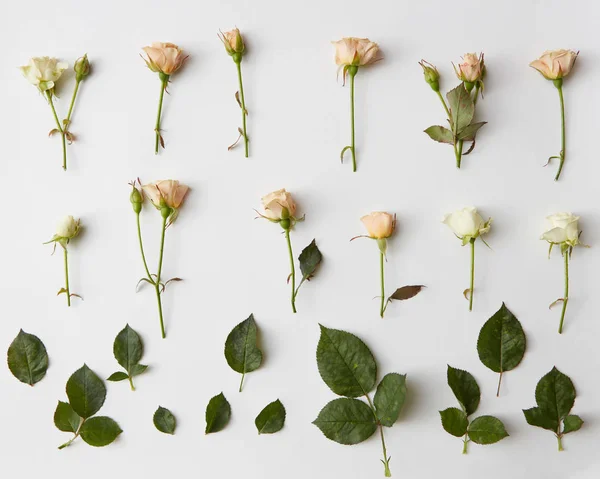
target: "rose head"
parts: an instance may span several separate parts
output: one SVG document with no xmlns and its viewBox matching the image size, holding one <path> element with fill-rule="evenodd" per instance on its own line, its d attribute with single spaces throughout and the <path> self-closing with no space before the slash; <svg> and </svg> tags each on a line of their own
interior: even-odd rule
<svg viewBox="0 0 600 479">
<path fill-rule="evenodd" d="M 180 183 L 176 180 L 162 180 L 151 183 L 142 186 L 143 193 L 148 197 L 156 208 L 160 210 L 166 206 L 167 207 L 176 210 L 180 207 L 183 202 L 184 198 L 188 191 L 189 187 Z"/>
<path fill-rule="evenodd" d="M 90 73 L 90 63 L 87 57 L 87 53 L 84 56 L 77 59 L 74 65 L 74 69 L 76 76 L 77 81 L 80 81 Z"/>
<path fill-rule="evenodd" d="M 541 237 L 542 240 L 545 240 L 551 244 L 565 244 L 571 247 L 577 246 L 580 243 L 579 238 L 581 231 L 580 231 L 578 222 L 581 217 L 570 214 L 572 213 L 555 213 L 547 217 L 548 228 Z"/>
<path fill-rule="evenodd" d="M 223 33 L 222 31 L 219 36 L 219 37 L 223 43 L 226 50 L 229 55 L 236 58 L 241 58 L 245 51 L 245 45 L 242 36 L 238 28 L 234 28 L 234 29 Z"/>
<path fill-rule="evenodd" d="M 478 57 L 476 53 L 468 53 L 463 56 L 463 62 L 458 65 L 458 67 L 454 67 L 458 79 L 464 82 L 474 83 L 483 78 L 484 70 L 484 56 L 482 52 Z"/>
<path fill-rule="evenodd" d="M 345 37 L 338 41 L 332 42 L 335 46 L 335 61 L 338 66 L 363 66 L 371 64 L 379 59 L 379 47 L 377 43 L 372 42 L 368 39 L 355 38 L 351 37 Z"/>
<path fill-rule="evenodd" d="M 456 236 L 463 241 L 463 244 L 467 244 L 470 241 L 490 231 L 492 219 L 490 218 L 486 222 L 474 207 L 468 207 L 448 214 L 444 217 L 443 223 L 449 226 Z"/>
<path fill-rule="evenodd" d="M 559 49 L 561 50 L 545 51 L 540 58 L 531 62 L 530 66 L 537 70 L 548 80 L 555 80 L 563 78 L 569 74 L 577 58 L 579 52 L 576 52 L 571 50 Z"/>
<path fill-rule="evenodd" d="M 280 189 L 265 196 L 261 200 L 264 211 L 264 217 L 272 221 L 277 222 L 295 217 L 296 209 L 296 205 L 291 194 L 284 189 Z"/>
<path fill-rule="evenodd" d="M 183 64 L 187 57 L 179 46 L 171 43 L 165 43 L 155 42 L 143 49 L 147 56 L 147 59 L 144 59 L 149 69 L 154 72 L 170 75 L 177 71 Z"/>
<path fill-rule="evenodd" d="M 395 229 L 395 216 L 386 212 L 373 212 L 362 217 L 361 220 L 368 232 L 368 236 L 373 239 L 385 239 L 390 237 L 393 233 Z"/>
<path fill-rule="evenodd" d="M 61 76 L 64 70 L 68 69 L 68 64 L 64 62 L 60 62 L 58 59 L 49 57 L 34 57 L 29 60 L 28 65 L 20 67 L 23 74 L 28 81 L 39 89 L 41 93 L 48 91 L 53 91 L 56 82 Z"/>
<path fill-rule="evenodd" d="M 440 75 L 436 67 L 425 60 L 420 60 L 419 64 L 423 69 L 424 77 L 425 81 L 429 84 L 434 91 L 439 91 L 439 81 Z"/>
</svg>

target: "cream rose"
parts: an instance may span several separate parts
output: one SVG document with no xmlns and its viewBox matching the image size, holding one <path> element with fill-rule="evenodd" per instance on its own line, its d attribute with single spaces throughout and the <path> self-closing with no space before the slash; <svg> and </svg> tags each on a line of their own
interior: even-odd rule
<svg viewBox="0 0 600 479">
<path fill-rule="evenodd" d="M 446 215 L 443 220 L 443 223 L 449 226 L 456 236 L 460 238 L 463 242 L 465 244 L 471 240 L 476 238 L 489 231 L 492 219 L 484 220 L 475 207 L 468 207 Z"/>
<path fill-rule="evenodd" d="M 179 46 L 171 43 L 164 43 L 156 42 L 148 46 L 143 48 L 148 58 L 144 59 L 149 69 L 155 72 L 170 75 L 177 71 L 182 65 L 187 57 Z"/>
<path fill-rule="evenodd" d="M 264 210 L 264 215 L 269 219 L 277 221 L 282 219 L 286 219 L 290 217 L 294 217 L 296 212 L 296 205 L 290 193 L 283 189 L 281 189 L 264 196 L 261 200 Z"/>
<path fill-rule="evenodd" d="M 563 78 L 569 74 L 578 56 L 578 52 L 570 50 L 560 49 L 561 50 L 545 51 L 540 58 L 531 62 L 530 66 L 539 71 L 546 79 L 553 80 Z"/>
<path fill-rule="evenodd" d="M 335 46 L 335 61 L 338 66 L 364 66 L 373 63 L 378 60 L 379 51 L 379 47 L 377 43 L 372 42 L 368 39 L 355 38 L 351 37 L 345 37 L 338 41 L 332 42 Z"/>
<path fill-rule="evenodd" d="M 190 187 L 179 183 L 177 180 L 161 180 L 156 182 L 150 183 L 142 186 L 144 194 L 148 196 L 156 208 L 161 209 L 163 205 L 174 209 L 178 209 L 181 205 Z"/>
<path fill-rule="evenodd" d="M 70 215 L 65 217 L 58 223 L 55 234 L 55 238 L 71 239 L 78 235 L 80 224 L 80 220 L 75 220 L 73 216 Z"/>
<path fill-rule="evenodd" d="M 21 70 L 26 79 L 32 84 L 36 86 L 41 92 L 50 91 L 54 88 L 56 82 L 61 76 L 64 71 L 68 68 L 68 64 L 64 62 L 60 62 L 58 59 L 49 57 L 34 57 L 29 60 L 28 65 L 20 67 Z"/>
<path fill-rule="evenodd" d="M 386 212 L 373 212 L 362 217 L 361 220 L 368 232 L 369 237 L 375 239 L 383 239 L 388 238 L 393 234 L 395 227 L 395 216 Z"/>
<path fill-rule="evenodd" d="M 242 55 L 245 50 L 245 45 L 241 34 L 238 28 L 234 28 L 234 29 L 220 34 L 220 38 L 223 43 L 228 54 L 234 56 L 232 55 L 236 54 Z"/>
<path fill-rule="evenodd" d="M 566 244 L 569 246 L 575 246 L 579 244 L 580 231 L 578 222 L 581 217 L 564 212 L 554 214 L 547 217 L 548 228 L 540 238 L 552 244 Z"/>
<path fill-rule="evenodd" d="M 484 58 L 483 53 L 478 56 L 474 53 L 468 53 L 463 56 L 463 62 L 458 65 L 458 70 L 455 66 L 455 71 L 458 78 L 462 81 L 473 83 L 481 79 L 484 66 Z"/>
</svg>

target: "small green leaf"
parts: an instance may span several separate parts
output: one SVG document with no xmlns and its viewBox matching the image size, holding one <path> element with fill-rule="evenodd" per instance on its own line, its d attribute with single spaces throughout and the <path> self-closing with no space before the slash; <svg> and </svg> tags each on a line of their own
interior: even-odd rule
<svg viewBox="0 0 600 479">
<path fill-rule="evenodd" d="M 117 423 L 111 418 L 104 416 L 98 416 L 86 420 L 81 428 L 80 434 L 82 439 L 88 444 L 95 447 L 102 447 L 111 443 L 123 432 Z"/>
<path fill-rule="evenodd" d="M 115 339 L 113 346 L 113 352 L 116 360 L 130 375 L 133 368 L 141 360 L 143 353 L 143 345 L 137 332 L 134 330 L 127 324 L 123 330 L 119 332 Z"/>
<path fill-rule="evenodd" d="M 546 429 L 552 431 L 556 433 L 558 431 L 559 423 L 557 417 L 552 417 L 545 415 L 539 407 L 535 407 L 529 409 L 523 410 L 526 420 L 528 424 Z"/>
<path fill-rule="evenodd" d="M 54 414 L 54 424 L 60 431 L 76 433 L 79 428 L 82 419 L 77 415 L 69 403 L 59 401 Z"/>
<path fill-rule="evenodd" d="M 107 379 L 109 381 L 116 382 L 125 380 L 129 379 L 129 377 L 127 373 L 119 371 L 117 371 L 109 376 Z"/>
<path fill-rule="evenodd" d="M 575 415 L 567 415 L 564 419 L 564 423 L 563 434 L 567 434 L 571 432 L 575 432 L 581 428 L 584 422 L 579 416 Z"/>
<path fill-rule="evenodd" d="M 439 412 L 444 430 L 450 434 L 457 437 L 461 437 L 466 434 L 468 426 L 468 421 L 467 416 L 464 411 L 454 407 L 451 407 Z"/>
<path fill-rule="evenodd" d="M 407 392 L 406 383 L 406 375 L 401 375 L 397 373 L 389 373 L 383 377 L 377 388 L 374 398 L 374 404 L 377 416 L 380 422 L 383 426 L 392 427 L 397 420 L 405 401 Z"/>
<path fill-rule="evenodd" d="M 270 434 L 278 432 L 283 428 L 286 416 L 286 411 L 282 403 L 278 399 L 267 405 L 258 415 L 255 420 L 255 424 L 259 434 Z"/>
<path fill-rule="evenodd" d="M 311 243 L 306 247 L 302 251 L 298 258 L 302 275 L 302 281 L 309 280 L 313 276 L 315 272 L 322 260 L 322 255 L 316 244 L 314 238 Z"/>
<path fill-rule="evenodd" d="M 225 428 L 230 419 L 231 413 L 231 408 L 229 403 L 222 392 L 220 394 L 211 398 L 207 406 L 205 415 L 206 423 L 205 434 L 218 432 Z"/>
<path fill-rule="evenodd" d="M 372 436 L 377 429 L 377 421 L 372 411 L 367 404 L 359 400 L 351 398 L 338 398 L 328 403 L 320 412 L 318 416 L 313 422 L 327 438 L 338 443 L 346 445 L 351 445 L 360 443 Z"/>
<path fill-rule="evenodd" d="M 153 415 L 153 422 L 157 430 L 164 433 L 173 435 L 175 431 L 176 427 L 176 420 L 174 416 L 171 411 L 162 407 L 160 405 Z"/>
<path fill-rule="evenodd" d="M 257 327 L 252 313 L 247 319 L 235 326 L 226 339 L 224 352 L 228 365 L 235 371 L 243 375 L 242 380 L 244 375 L 249 372 L 255 371 L 261 365 L 262 359 L 262 352 L 257 346 Z M 240 383 L 240 392 L 243 386 Z"/>
<path fill-rule="evenodd" d="M 537 404 L 544 415 L 550 417 L 555 417 L 561 420 L 568 415 L 574 404 L 576 393 L 571 378 L 561 373 L 555 366 L 550 372 L 540 379 L 536 387 L 535 396 Z"/>
<path fill-rule="evenodd" d="M 106 395 L 106 389 L 103 382 L 85 363 L 82 368 L 73 373 L 67 382 L 66 391 L 70 404 L 75 412 L 81 417 L 86 419 L 94 415 L 101 408 L 104 403 Z"/>
<path fill-rule="evenodd" d="M 468 429 L 469 439 L 477 444 L 484 445 L 493 444 L 508 436 L 503 423 L 498 419 L 492 416 L 480 416 L 471 422 Z"/>
<path fill-rule="evenodd" d="M 330 329 L 320 325 L 321 334 L 317 349 L 317 361 L 319 372 L 323 380 L 332 391 L 340 396 L 353 397 L 363 396 L 372 390 L 376 382 L 377 368 L 373 355 L 363 341 L 353 334 L 340 330 Z"/>
<path fill-rule="evenodd" d="M 470 124 L 473 118 L 475 109 L 474 102 L 462 83 L 458 86 L 447 93 L 448 105 L 450 110 L 452 126 L 452 130 L 455 134 L 461 131 Z"/>
<path fill-rule="evenodd" d="M 20 381 L 31 386 L 40 381 L 46 374 L 48 367 L 48 357 L 46 349 L 41 340 L 36 336 L 25 332 L 21 329 L 16 337 L 9 346 L 7 354 L 7 360 L 8 366 L 12 374 Z"/>
<path fill-rule="evenodd" d="M 465 141 L 474 141 L 476 134 L 480 128 L 488 122 L 475 122 L 477 123 L 472 123 L 468 125 L 458 133 L 458 139 Z"/>
<path fill-rule="evenodd" d="M 137 364 L 133 366 L 131 371 L 130 373 L 132 377 L 134 377 L 141 374 L 147 370 L 148 366 L 146 365 L 141 364 Z"/>
<path fill-rule="evenodd" d="M 422 285 L 410 285 L 408 286 L 404 286 L 397 289 L 388 299 L 388 301 L 395 300 L 407 300 L 412 298 L 421 292 L 421 290 L 426 287 Z"/>
<path fill-rule="evenodd" d="M 447 374 L 448 384 L 452 390 L 456 398 L 468 416 L 475 412 L 479 404 L 480 398 L 480 390 L 476 381 L 472 375 L 466 371 L 454 368 L 448 366 Z"/>
<path fill-rule="evenodd" d="M 423 131 L 430 136 L 429 137 L 435 141 L 442 143 L 445 143 L 453 145 L 454 144 L 454 140 L 452 132 L 446 128 L 441 126 L 434 125 Z"/>
</svg>

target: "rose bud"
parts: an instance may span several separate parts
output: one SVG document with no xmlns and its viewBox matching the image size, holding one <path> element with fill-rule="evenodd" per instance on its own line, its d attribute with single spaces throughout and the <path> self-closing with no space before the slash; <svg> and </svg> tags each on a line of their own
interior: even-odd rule
<svg viewBox="0 0 600 479">
<path fill-rule="evenodd" d="M 34 57 L 29 60 L 29 65 L 20 67 L 23 74 L 28 81 L 39 89 L 41 93 L 48 91 L 53 92 L 54 90 L 55 83 L 61 76 L 63 72 L 68 68 L 68 64 L 55 58 L 45 57 Z"/>
<path fill-rule="evenodd" d="M 134 211 L 137 215 L 141 212 L 144 199 L 143 194 L 133 183 L 132 186 L 132 191 L 130 195 L 130 201 L 132 205 Z"/>
<path fill-rule="evenodd" d="M 143 48 L 148 58 L 144 60 L 151 71 L 164 75 L 169 76 L 177 71 L 183 64 L 187 57 L 179 46 L 171 43 L 164 43 L 156 42 L 148 46 Z"/>
<path fill-rule="evenodd" d="M 571 50 L 559 49 L 561 50 L 545 51 L 539 59 L 532 61 L 529 65 L 540 72 L 547 80 L 556 80 L 561 79 L 569 74 L 577 58 L 579 52 L 576 52 Z"/>
<path fill-rule="evenodd" d="M 545 240 L 551 244 L 565 244 L 572 247 L 576 246 L 580 244 L 579 238 L 581 233 L 578 222 L 581 217 L 573 215 L 570 213 L 557 213 L 547 217 L 548 229 L 541 237 L 542 240 Z"/>
<path fill-rule="evenodd" d="M 463 63 L 458 64 L 458 68 L 454 65 L 455 72 L 458 78 L 462 81 L 468 84 L 472 84 L 482 79 L 484 70 L 484 56 L 482 52 L 478 57 L 475 53 L 466 53 L 463 58 Z"/>
<path fill-rule="evenodd" d="M 239 63 L 242 57 L 245 52 L 245 45 L 241 34 L 238 28 L 234 28 L 233 30 L 225 32 L 220 33 L 219 37 L 223 43 L 228 54 L 233 58 L 234 62 Z"/>
<path fill-rule="evenodd" d="M 355 38 L 351 37 L 345 37 L 338 41 L 332 42 L 335 46 L 336 50 L 335 55 L 335 61 L 338 66 L 352 66 L 356 67 L 368 65 L 376 62 L 379 58 L 379 47 L 377 43 L 372 42 L 368 39 Z"/>
<path fill-rule="evenodd" d="M 86 54 L 78 59 L 77 59 L 74 65 L 74 70 L 76 74 L 76 81 L 78 82 L 82 81 L 84 77 L 88 75 L 90 71 L 90 64 Z"/>
<path fill-rule="evenodd" d="M 299 220 L 295 218 L 296 209 L 296 205 L 290 193 L 288 193 L 284 188 L 271 193 L 260 199 L 263 205 L 264 213 L 262 216 L 271 221 L 280 223 L 283 229 L 288 230 Z"/>
<path fill-rule="evenodd" d="M 424 76 L 425 80 L 430 86 L 434 91 L 439 92 L 439 81 L 440 75 L 436 67 L 425 60 L 421 60 L 419 64 L 423 69 Z"/>
<path fill-rule="evenodd" d="M 366 228 L 370 238 L 379 240 L 388 238 L 393 234 L 395 227 L 395 216 L 386 212 L 373 212 L 362 217 L 361 220 Z"/>
<path fill-rule="evenodd" d="M 443 223 L 449 226 L 456 236 L 463 241 L 463 244 L 466 244 L 473 239 L 473 240 L 485 233 L 489 232 L 491 225 L 491 218 L 486 222 L 474 207 L 468 207 L 446 215 L 444 218 Z"/>
<path fill-rule="evenodd" d="M 56 230 L 55 237 L 69 240 L 75 237 L 79 233 L 80 225 L 80 220 L 75 220 L 73 216 L 69 215 L 62 219 L 58 224 Z"/>
</svg>

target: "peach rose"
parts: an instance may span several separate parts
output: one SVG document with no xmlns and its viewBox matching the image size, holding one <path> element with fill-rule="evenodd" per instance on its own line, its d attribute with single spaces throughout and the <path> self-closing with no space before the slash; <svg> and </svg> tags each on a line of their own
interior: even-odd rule
<svg viewBox="0 0 600 479">
<path fill-rule="evenodd" d="M 335 61 L 338 66 L 363 66 L 371 64 L 379 59 L 379 47 L 377 43 L 372 42 L 368 39 L 364 38 L 345 37 L 338 41 L 332 42 L 335 46 L 336 50 L 335 55 Z"/>
<path fill-rule="evenodd" d="M 280 189 L 265 196 L 261 199 L 264 210 L 264 214 L 268 219 L 277 221 L 282 219 L 286 219 L 295 215 L 296 211 L 296 205 L 290 193 L 289 193 L 284 189 Z"/>
<path fill-rule="evenodd" d="M 220 33 L 219 37 L 223 43 L 228 54 L 232 56 L 235 54 L 243 55 L 245 49 L 245 45 L 241 34 L 238 28 L 234 28 L 233 30 L 225 32 Z"/>
<path fill-rule="evenodd" d="M 532 61 L 529 65 L 540 72 L 546 79 L 553 80 L 563 78 L 569 74 L 577 58 L 579 52 L 569 50 L 559 49 L 561 50 L 545 51 L 539 59 Z"/>
<path fill-rule="evenodd" d="M 143 193 L 148 196 L 148 197 L 156 208 L 161 209 L 164 205 L 174 209 L 178 209 L 181 205 L 190 187 L 179 183 L 177 180 L 161 180 L 156 182 L 147 184 L 142 186 Z"/>
<path fill-rule="evenodd" d="M 393 234 L 395 227 L 395 216 L 386 212 L 373 212 L 362 217 L 361 220 L 367 229 L 369 237 L 375 239 L 381 239 L 388 238 Z"/>
<path fill-rule="evenodd" d="M 179 46 L 171 43 L 164 43 L 156 42 L 148 46 L 143 48 L 148 58 L 144 59 L 149 69 L 155 72 L 170 75 L 177 71 L 183 64 L 187 57 Z"/>
</svg>

